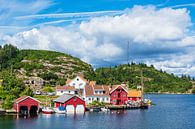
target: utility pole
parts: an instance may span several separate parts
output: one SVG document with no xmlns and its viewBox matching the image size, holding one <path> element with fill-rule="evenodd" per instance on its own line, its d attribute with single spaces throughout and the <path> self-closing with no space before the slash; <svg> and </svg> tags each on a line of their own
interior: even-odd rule
<svg viewBox="0 0 195 129">
<path fill-rule="evenodd" d="M 143 75 L 143 71 L 141 67 L 141 90 L 142 94 L 141 92 L 142 96 L 141 95 L 142 99 L 143 101 L 144 93 L 144 84 Z"/>
<path fill-rule="evenodd" d="M 130 45 L 128 40 L 127 45 L 127 65 L 129 62 L 129 47 L 130 49 L 129 45 Z"/>
</svg>

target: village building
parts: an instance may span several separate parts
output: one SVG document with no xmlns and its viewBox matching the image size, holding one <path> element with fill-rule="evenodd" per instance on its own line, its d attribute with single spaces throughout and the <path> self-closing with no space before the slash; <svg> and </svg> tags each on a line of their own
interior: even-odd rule
<svg viewBox="0 0 195 129">
<path fill-rule="evenodd" d="M 85 101 L 83 100 L 79 97 L 76 95 L 64 94 L 54 100 L 54 107 L 57 108 L 61 106 L 65 107 L 67 113 L 84 113 L 85 111 Z"/>
<path fill-rule="evenodd" d="M 18 113 L 27 115 L 30 114 L 37 114 L 37 113 L 39 110 L 40 104 L 41 102 L 34 98 L 29 96 L 22 96 L 20 97 L 14 101 L 13 106 L 13 107 L 16 111 Z"/>
<path fill-rule="evenodd" d="M 73 94 L 78 94 L 78 91 L 74 88 L 76 87 L 70 86 L 56 86 L 56 95 L 59 96 L 65 94 L 70 94 L 75 95 Z"/>
<path fill-rule="evenodd" d="M 141 90 L 129 90 L 128 93 L 128 100 L 133 101 L 138 101 L 142 99 L 142 94 Z"/>
<path fill-rule="evenodd" d="M 76 89 L 80 89 L 78 90 L 83 89 L 84 89 L 85 85 L 86 87 L 87 82 L 88 81 L 81 76 L 76 76 L 75 78 L 71 80 L 69 79 L 67 80 L 66 85 L 70 86 L 74 86 L 75 88 Z"/>
<path fill-rule="evenodd" d="M 119 85 L 117 86 L 112 86 L 112 89 L 110 91 L 110 103 L 114 105 L 124 105 L 128 99 L 128 91 L 126 86 Z"/>
<path fill-rule="evenodd" d="M 93 101 L 97 101 L 106 103 L 110 103 L 109 88 L 109 86 L 100 85 L 96 85 L 94 81 L 93 84 L 91 81 L 91 85 L 89 82 L 89 85 L 86 85 L 84 91 L 84 99 L 86 102 L 86 104 L 89 104 L 93 102 Z"/>
</svg>

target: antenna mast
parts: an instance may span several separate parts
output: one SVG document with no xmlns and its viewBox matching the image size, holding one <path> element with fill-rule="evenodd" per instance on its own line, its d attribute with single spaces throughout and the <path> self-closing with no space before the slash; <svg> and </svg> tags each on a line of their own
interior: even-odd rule
<svg viewBox="0 0 195 129">
<path fill-rule="evenodd" d="M 127 65 L 129 62 L 129 40 L 127 43 Z"/>
<path fill-rule="evenodd" d="M 141 67 L 141 86 L 142 98 L 143 100 L 144 94 L 144 84 L 143 75 L 143 71 Z"/>
</svg>

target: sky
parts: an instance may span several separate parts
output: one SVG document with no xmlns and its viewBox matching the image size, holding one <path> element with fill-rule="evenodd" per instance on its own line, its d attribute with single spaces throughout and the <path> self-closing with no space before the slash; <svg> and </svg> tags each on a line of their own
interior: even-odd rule
<svg viewBox="0 0 195 129">
<path fill-rule="evenodd" d="M 154 65 L 156 69 L 161 69 L 169 73 L 173 73 L 176 75 L 186 74 L 195 77 L 195 24 L 195 2 L 192 0 L 180 1 L 182 0 L 60 0 L 8 0 L 10 1 L 0 0 L 0 45 L 8 44 L 12 44 L 21 49 L 37 49 L 52 50 L 70 54 L 90 64 L 95 68 L 102 67 L 109 67 L 130 62 L 145 63 L 148 65 Z"/>
</svg>

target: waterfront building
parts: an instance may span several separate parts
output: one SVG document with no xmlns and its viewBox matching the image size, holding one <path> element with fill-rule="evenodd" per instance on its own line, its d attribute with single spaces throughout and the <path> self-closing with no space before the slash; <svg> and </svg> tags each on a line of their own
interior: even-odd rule
<svg viewBox="0 0 195 129">
<path fill-rule="evenodd" d="M 110 103 L 114 105 L 124 105 L 128 99 L 128 91 L 126 86 L 120 85 L 116 85 L 118 86 L 112 86 L 110 92 Z"/>
<path fill-rule="evenodd" d="M 89 85 L 86 85 L 84 91 L 84 99 L 86 102 L 86 104 L 89 104 L 93 102 L 93 101 L 97 101 L 106 103 L 110 103 L 109 87 L 110 86 L 100 85 L 96 85 L 96 84 L 91 82 L 91 85 L 89 82 Z"/>
<path fill-rule="evenodd" d="M 56 86 L 56 95 L 59 96 L 65 94 L 74 94 L 72 95 L 77 94 L 78 94 L 78 92 L 74 86 Z"/>
<path fill-rule="evenodd" d="M 137 101 L 142 99 L 142 94 L 141 90 L 129 90 L 128 93 L 128 100 L 133 101 Z"/>
<path fill-rule="evenodd" d="M 57 108 L 61 106 L 65 107 L 67 113 L 84 113 L 85 111 L 85 101 L 81 99 L 81 98 L 76 95 L 66 94 L 64 94 L 62 95 L 54 100 L 53 99 L 54 103 L 54 107 Z"/>
<path fill-rule="evenodd" d="M 16 111 L 18 113 L 26 115 L 31 114 L 36 114 L 39 110 L 40 104 L 41 102 L 34 98 L 29 96 L 22 96 L 20 97 L 14 101 L 13 106 L 13 107 Z"/>
</svg>

